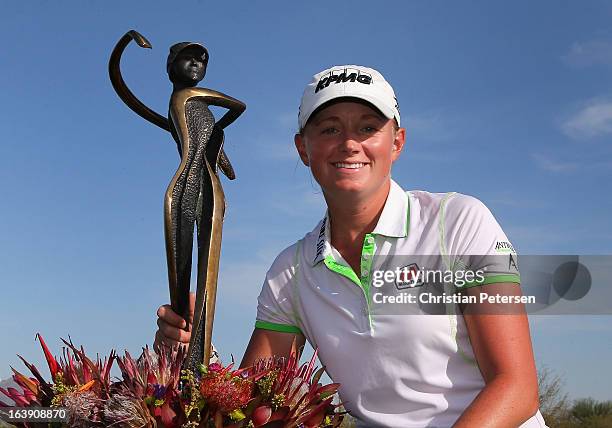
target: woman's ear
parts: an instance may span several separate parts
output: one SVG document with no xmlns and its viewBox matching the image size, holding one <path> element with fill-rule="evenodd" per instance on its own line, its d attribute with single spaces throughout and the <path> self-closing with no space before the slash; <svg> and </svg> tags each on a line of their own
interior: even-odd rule
<svg viewBox="0 0 612 428">
<path fill-rule="evenodd" d="M 309 166 L 309 161 L 308 154 L 306 149 L 303 135 L 299 133 L 297 133 L 294 137 L 294 142 L 300 158 L 305 166 Z"/>
<path fill-rule="evenodd" d="M 405 128 L 398 128 L 394 133 L 394 139 L 392 147 L 392 161 L 395 161 L 400 155 L 403 149 L 405 142 Z"/>
</svg>

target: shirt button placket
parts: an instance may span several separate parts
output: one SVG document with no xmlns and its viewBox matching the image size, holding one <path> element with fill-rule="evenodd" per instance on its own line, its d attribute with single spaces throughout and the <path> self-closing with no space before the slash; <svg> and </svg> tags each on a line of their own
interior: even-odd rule
<svg viewBox="0 0 612 428">
<path fill-rule="evenodd" d="M 371 274 L 372 257 L 374 252 L 374 246 L 375 240 L 372 235 L 366 235 L 363 248 L 362 247 L 361 264 L 361 278 L 360 278 L 363 290 L 365 300 L 365 304 L 363 310 L 365 326 L 363 326 L 371 330 L 369 307 L 369 277 Z"/>
</svg>

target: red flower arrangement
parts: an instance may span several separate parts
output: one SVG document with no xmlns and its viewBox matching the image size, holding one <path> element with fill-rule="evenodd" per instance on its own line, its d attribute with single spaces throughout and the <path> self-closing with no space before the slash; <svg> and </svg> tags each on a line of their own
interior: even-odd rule
<svg viewBox="0 0 612 428">
<path fill-rule="evenodd" d="M 310 362 L 300 365 L 295 355 L 287 359 L 277 357 L 259 361 L 253 366 L 245 369 L 233 370 L 233 365 L 226 366 L 216 363 L 200 367 L 197 373 L 181 369 L 185 356 L 182 348 L 163 348 L 152 351 L 146 346 L 136 361 L 127 351 L 121 358 L 112 350 L 108 358 L 94 362 L 86 356 L 84 349 L 75 347 L 72 342 L 64 340 L 63 356 L 57 359 L 52 355 L 41 336 L 37 335 L 50 370 L 51 382 L 46 381 L 36 367 L 19 356 L 34 377 L 28 377 L 13 369 L 13 378 L 20 388 L 0 388 L 0 392 L 11 399 L 19 407 L 36 406 L 66 408 L 68 419 L 64 426 L 78 427 L 159 428 L 268 428 L 293 427 L 297 428 L 338 427 L 344 415 L 332 400 L 340 384 L 320 385 L 319 381 L 324 369 L 315 370 L 316 351 Z M 111 367 L 116 360 L 121 372 L 121 379 L 112 382 L 110 376 Z M 37 425 L 24 423 L 18 426 L 32 428 Z M 0 409 L 11 405 L 0 401 Z"/>
</svg>

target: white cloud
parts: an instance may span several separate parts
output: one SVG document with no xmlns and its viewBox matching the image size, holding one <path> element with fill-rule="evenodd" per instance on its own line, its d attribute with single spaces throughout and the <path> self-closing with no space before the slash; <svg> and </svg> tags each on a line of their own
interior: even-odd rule
<svg viewBox="0 0 612 428">
<path fill-rule="evenodd" d="M 564 133 L 570 137 L 576 139 L 588 139 L 608 135 L 612 135 L 612 101 L 604 100 L 596 100 L 590 102 L 584 107 L 566 120 L 561 124 L 561 128 Z"/>
<path fill-rule="evenodd" d="M 593 40 L 585 42 L 575 42 L 571 45 L 568 53 L 562 56 L 563 61 L 570 66 L 579 67 L 586 67 L 594 65 L 605 65 L 612 66 L 612 41 L 608 40 Z"/>
<path fill-rule="evenodd" d="M 569 172 L 573 171 L 577 169 L 579 165 L 575 162 L 569 162 L 556 160 L 549 156 L 541 154 L 532 154 L 532 157 L 538 166 L 542 169 L 552 172 Z"/>
</svg>

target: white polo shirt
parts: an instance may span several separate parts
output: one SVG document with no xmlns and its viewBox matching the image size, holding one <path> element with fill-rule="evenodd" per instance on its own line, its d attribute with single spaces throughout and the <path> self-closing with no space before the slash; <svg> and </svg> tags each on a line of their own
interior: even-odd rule
<svg viewBox="0 0 612 428">
<path fill-rule="evenodd" d="M 464 321 L 456 304 L 420 302 L 420 295 L 452 295 L 457 283 L 430 284 L 404 273 L 381 285 L 380 273 L 398 268 L 413 268 L 456 272 L 460 266 L 480 271 L 483 276 L 463 286 L 520 281 L 513 249 L 506 236 L 488 209 L 477 198 L 455 193 L 405 192 L 392 180 L 390 192 L 377 225 L 363 240 L 360 278 L 330 243 L 330 225 L 327 216 L 301 240 L 281 252 L 268 272 L 259 298 L 256 327 L 276 331 L 302 333 L 313 347 L 318 349 L 320 359 L 333 381 L 341 383 L 339 394 L 348 411 L 364 426 L 415 427 L 450 427 L 485 385 L 474 356 Z M 383 296 L 410 296 L 415 299 L 408 303 L 382 302 Z M 539 412 L 521 427 L 545 427 Z"/>
</svg>

